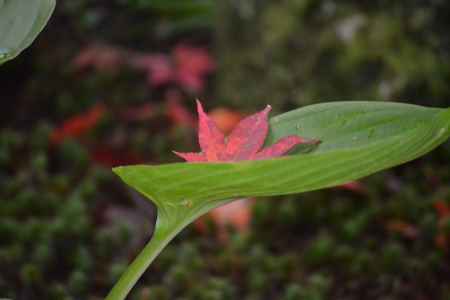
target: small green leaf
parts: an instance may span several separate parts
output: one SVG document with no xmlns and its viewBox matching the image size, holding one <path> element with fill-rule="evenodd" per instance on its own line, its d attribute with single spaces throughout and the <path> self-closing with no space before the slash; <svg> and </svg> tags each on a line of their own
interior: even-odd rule
<svg viewBox="0 0 450 300">
<path fill-rule="evenodd" d="M 31 44 L 47 23 L 55 7 L 56 0 L 0 0 L 0 64 L 12 59 L 18 55 Z"/>
<path fill-rule="evenodd" d="M 121 167 L 113 169 L 125 182 L 153 201 L 158 206 L 158 220 L 154 235 L 154 245 L 151 241 L 119 282 L 119 287 L 114 289 L 108 299 L 123 299 L 119 291 L 128 282 L 127 288 L 131 288 L 135 281 L 166 244 L 185 226 L 202 214 L 233 199 L 243 197 L 270 196 L 305 192 L 339 185 L 412 160 L 430 151 L 447 140 L 450 135 L 450 109 L 429 108 L 406 104 L 387 102 L 334 102 L 309 106 L 283 114 L 272 119 L 267 145 L 282 137 L 295 134 L 308 138 L 321 139 L 321 144 L 307 153 L 300 152 L 286 157 L 260 161 L 246 161 L 234 163 L 180 163 L 155 166 L 142 165 Z"/>
</svg>

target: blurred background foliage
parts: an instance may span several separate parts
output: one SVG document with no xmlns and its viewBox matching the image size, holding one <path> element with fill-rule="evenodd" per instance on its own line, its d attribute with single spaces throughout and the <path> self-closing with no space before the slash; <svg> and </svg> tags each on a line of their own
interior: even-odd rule
<svg viewBox="0 0 450 300">
<path fill-rule="evenodd" d="M 200 97 L 222 130 L 227 131 L 244 115 L 259 110 L 269 102 L 277 113 L 316 102 L 339 100 L 370 100 L 403 101 L 425 105 L 448 107 L 450 95 L 450 40 L 448 35 L 450 8 L 448 1 L 405 1 L 215 0 L 73 0 L 59 1 L 55 14 L 43 33 L 29 50 L 0 69 L 1 128 L 0 140 L 0 297 L 15 299 L 101 299 L 151 235 L 155 213 L 152 205 L 122 184 L 110 171 L 111 166 L 139 163 L 161 163 L 178 161 L 170 150 L 196 151 L 194 98 Z M 213 214 L 185 230 L 159 257 L 134 289 L 130 299 L 279 299 L 286 300 L 297 299 L 450 299 L 450 196 L 449 179 L 450 147 L 448 143 L 424 158 L 344 187 L 284 198 L 249 200 Z"/>
<path fill-rule="evenodd" d="M 445 34 L 448 23 L 448 4 L 444 1 L 294 1 L 221 1 L 221 20 L 218 24 L 220 43 L 218 49 L 225 71 L 219 84 L 221 93 L 237 103 L 248 102 L 248 99 L 259 99 L 263 103 L 277 98 L 286 110 L 287 105 L 301 105 L 319 101 L 341 99 L 404 99 L 415 102 L 425 101 L 429 104 L 441 105 L 449 91 L 449 39 Z"/>
</svg>

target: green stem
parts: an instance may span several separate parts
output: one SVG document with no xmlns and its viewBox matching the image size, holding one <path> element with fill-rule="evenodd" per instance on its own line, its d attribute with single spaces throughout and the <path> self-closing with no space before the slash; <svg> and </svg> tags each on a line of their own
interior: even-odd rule
<svg viewBox="0 0 450 300">
<path fill-rule="evenodd" d="M 162 209 L 158 208 L 158 215 L 153 236 L 145 247 L 123 274 L 108 295 L 105 300 L 124 300 L 138 280 L 153 261 L 165 247 L 183 228 L 202 215 L 212 209 L 231 201 L 229 200 L 222 200 L 208 203 L 198 207 L 193 207 L 189 205 L 183 205 L 184 212 L 178 207 L 177 213 L 166 208 Z"/>
<path fill-rule="evenodd" d="M 163 226 L 161 222 L 157 222 L 154 232 L 154 235 L 141 252 L 123 274 L 108 295 L 105 300 L 124 300 L 138 280 L 149 266 L 158 255 L 165 247 L 176 235 L 184 227 L 183 224 L 179 226 Z"/>
</svg>

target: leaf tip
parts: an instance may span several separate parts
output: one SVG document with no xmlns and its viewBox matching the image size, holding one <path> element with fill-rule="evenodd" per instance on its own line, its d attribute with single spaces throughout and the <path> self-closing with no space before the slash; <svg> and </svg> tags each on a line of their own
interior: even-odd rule
<svg viewBox="0 0 450 300">
<path fill-rule="evenodd" d="M 125 178 L 129 176 L 132 172 L 133 168 L 140 166 L 138 165 L 133 165 L 129 166 L 120 166 L 112 168 L 112 172 L 123 180 L 126 181 Z"/>
<path fill-rule="evenodd" d="M 174 154 L 188 162 L 204 162 L 206 161 L 206 157 L 201 152 L 199 153 L 195 153 L 191 152 L 189 153 L 185 153 L 174 151 L 172 151 Z"/>
<path fill-rule="evenodd" d="M 185 159 L 185 153 L 183 153 L 176 151 L 172 150 L 172 154 L 173 153 L 177 156 L 183 159 Z"/>
<path fill-rule="evenodd" d="M 123 174 L 124 168 L 125 167 L 120 166 L 116 167 L 114 167 L 112 168 L 112 172 L 119 176 L 120 178 L 122 174 Z"/>
<path fill-rule="evenodd" d="M 196 101 L 197 107 L 197 111 L 199 115 L 201 114 L 205 114 L 201 101 L 197 98 Z"/>
</svg>

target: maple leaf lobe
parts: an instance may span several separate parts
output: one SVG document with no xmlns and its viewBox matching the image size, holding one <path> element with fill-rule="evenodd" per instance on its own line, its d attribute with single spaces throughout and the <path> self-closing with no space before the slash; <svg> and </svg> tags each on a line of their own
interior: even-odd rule
<svg viewBox="0 0 450 300">
<path fill-rule="evenodd" d="M 225 137 L 221 131 L 217 127 L 214 121 L 205 113 L 201 103 L 198 99 L 197 102 L 197 111 L 199 116 L 198 135 L 200 147 L 203 153 L 206 157 L 208 161 L 217 161 L 222 160 L 222 156 L 225 150 Z"/>
<path fill-rule="evenodd" d="M 249 116 L 240 121 L 228 137 L 226 148 L 227 157 L 231 160 L 236 161 L 250 159 L 260 150 L 263 145 L 269 129 L 268 119 L 268 115 L 271 110 L 271 106 L 267 105 L 265 109 L 262 111 Z"/>
</svg>

